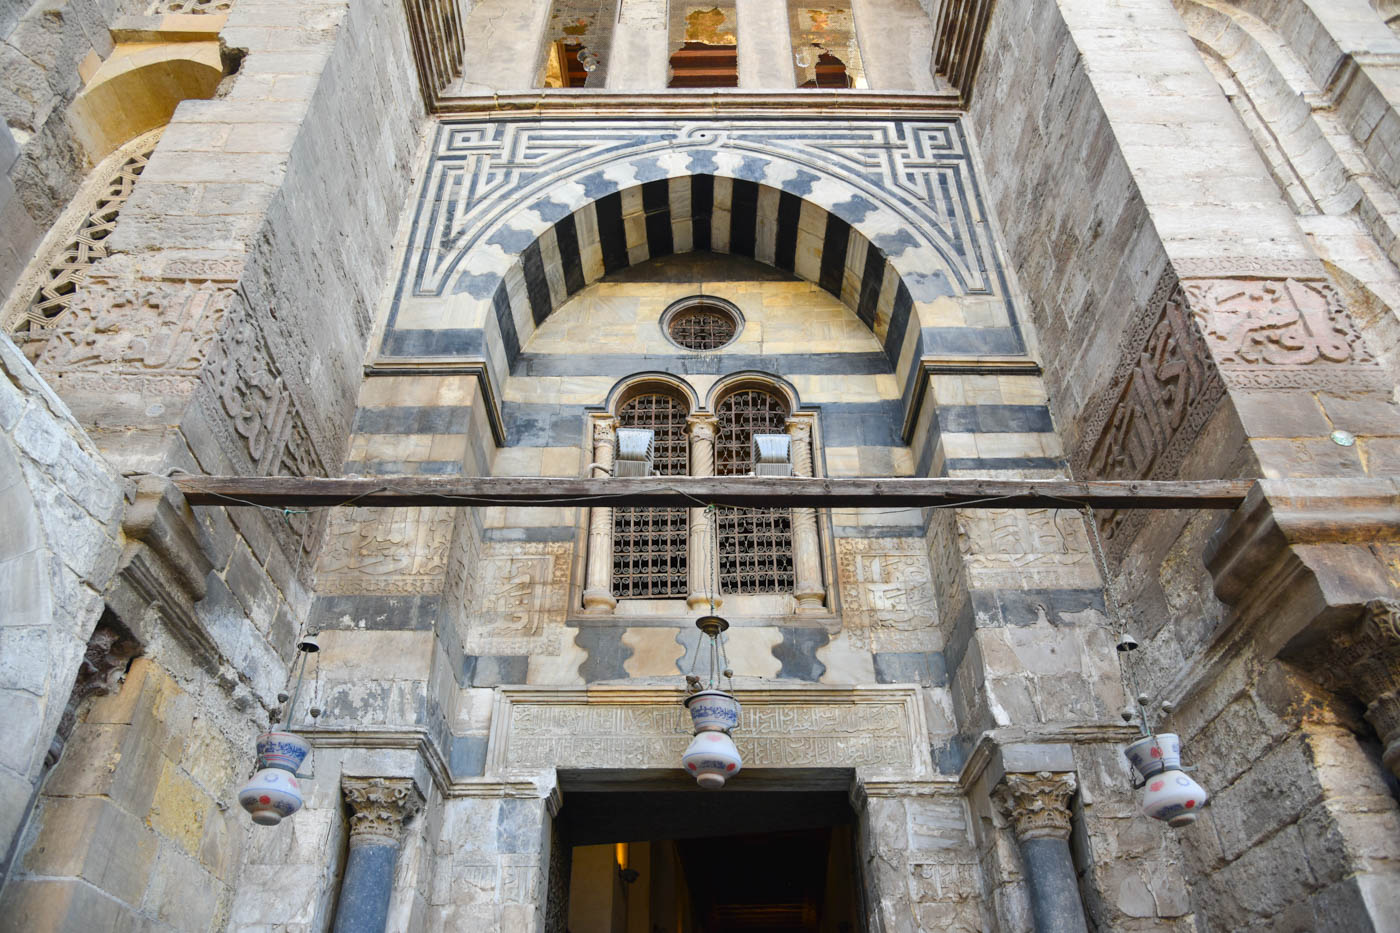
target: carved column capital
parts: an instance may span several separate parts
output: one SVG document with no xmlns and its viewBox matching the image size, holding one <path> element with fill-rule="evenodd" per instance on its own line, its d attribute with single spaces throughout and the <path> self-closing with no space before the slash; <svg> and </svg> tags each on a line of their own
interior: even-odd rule
<svg viewBox="0 0 1400 933">
<path fill-rule="evenodd" d="M 343 796 L 352 809 L 350 820 L 350 846 L 375 846 L 388 845 L 397 847 L 403 838 L 405 824 L 423 807 L 423 797 L 412 778 L 366 777 L 342 776 L 341 783 Z"/>
<path fill-rule="evenodd" d="M 614 443 L 618 424 L 617 419 L 609 415 L 601 415 L 592 417 L 591 434 L 592 442 L 595 448 L 605 444 L 610 446 Z"/>
<path fill-rule="evenodd" d="M 695 441 L 701 441 L 706 440 L 713 441 L 718 429 L 716 416 L 712 413 L 707 412 L 691 413 L 686 419 L 686 433 Z"/>
<path fill-rule="evenodd" d="M 1011 823 L 1019 841 L 1044 838 L 1068 840 L 1071 829 L 1071 815 L 1069 801 L 1077 786 L 1075 775 L 1071 772 L 1040 771 L 1032 773 L 1007 773 L 991 796 L 1001 812 Z"/>
</svg>

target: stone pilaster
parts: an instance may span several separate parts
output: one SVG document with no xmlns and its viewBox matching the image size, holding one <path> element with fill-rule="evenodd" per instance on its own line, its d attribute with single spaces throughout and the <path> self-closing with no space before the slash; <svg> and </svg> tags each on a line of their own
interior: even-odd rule
<svg viewBox="0 0 1400 933">
<path fill-rule="evenodd" d="M 593 507 L 590 512 L 588 546 L 583 602 L 585 611 L 611 612 L 618 602 L 611 592 L 613 559 L 612 548 L 613 513 L 610 507 Z M 611 417 L 601 416 L 594 419 L 592 425 L 592 463 L 610 472 L 614 461 L 617 421 Z M 591 467 L 588 475 L 597 475 Z"/>
<path fill-rule="evenodd" d="M 423 797 L 412 778 L 343 777 L 341 783 L 344 798 L 351 808 L 349 853 L 336 910 L 334 933 L 380 933 L 385 929 L 394 880 L 396 860 L 406 824 L 423 806 Z"/>
<path fill-rule="evenodd" d="M 792 515 L 794 562 L 794 594 L 799 612 L 821 611 L 824 607 L 826 594 L 823 579 L 815 510 L 810 508 L 793 508 Z M 813 477 L 812 418 L 806 414 L 791 417 L 787 423 L 787 432 L 791 439 L 791 454 L 794 476 Z"/>
<path fill-rule="evenodd" d="M 1069 804 L 1077 785 L 1073 772 L 1040 771 L 1028 773 L 1007 773 L 992 794 L 994 802 L 1013 828 L 1023 860 L 1037 933 L 1085 933 L 1087 925 L 1068 841 L 1071 832 L 1072 816 Z"/>
<path fill-rule="evenodd" d="M 689 510 L 688 568 L 689 588 L 687 603 L 688 609 L 713 611 L 722 604 L 718 586 L 716 541 L 713 512 L 702 506 Z M 695 476 L 713 476 L 715 472 L 714 442 L 717 430 L 716 417 L 710 413 L 692 414 L 687 421 L 687 434 L 689 441 L 690 475 Z"/>
</svg>

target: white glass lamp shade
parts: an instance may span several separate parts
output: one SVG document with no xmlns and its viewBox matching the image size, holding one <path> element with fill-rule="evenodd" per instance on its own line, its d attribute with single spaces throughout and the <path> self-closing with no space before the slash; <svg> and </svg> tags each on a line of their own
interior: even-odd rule
<svg viewBox="0 0 1400 933">
<path fill-rule="evenodd" d="M 696 779 L 699 786 L 705 789 L 721 789 L 728 779 L 738 774 L 742 768 L 742 759 L 732 739 L 723 731 L 705 731 L 696 735 L 682 757 L 682 766 Z"/>
<path fill-rule="evenodd" d="M 1196 782 L 1182 771 L 1173 769 L 1161 771 L 1148 779 L 1143 800 L 1143 813 L 1149 817 L 1166 822 L 1173 827 L 1185 826 L 1195 821 L 1200 810 L 1209 798 L 1207 792 Z"/>
</svg>

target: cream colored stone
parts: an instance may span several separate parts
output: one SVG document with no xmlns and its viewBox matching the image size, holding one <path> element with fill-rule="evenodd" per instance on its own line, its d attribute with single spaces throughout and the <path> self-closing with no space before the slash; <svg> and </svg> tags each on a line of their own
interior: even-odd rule
<svg viewBox="0 0 1400 933">
<path fill-rule="evenodd" d="M 629 677 L 663 677 L 676 676 L 681 672 L 677 664 L 685 654 L 685 648 L 676 640 L 680 630 L 667 627 L 652 628 L 626 628 L 621 636 L 622 644 L 632 650 L 632 655 L 623 663 Z"/>
</svg>

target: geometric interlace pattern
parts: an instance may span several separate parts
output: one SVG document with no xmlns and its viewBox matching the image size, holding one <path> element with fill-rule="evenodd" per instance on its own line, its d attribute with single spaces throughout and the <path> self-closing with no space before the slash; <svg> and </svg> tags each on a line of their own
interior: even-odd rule
<svg viewBox="0 0 1400 933">
<path fill-rule="evenodd" d="M 45 281 L 36 291 L 14 327 L 15 331 L 51 329 L 71 306 L 75 294 L 93 265 L 107 255 L 105 241 L 114 230 L 121 209 L 129 198 L 153 151 L 153 147 L 129 158 L 106 185 L 97 202 L 84 220 L 72 239 L 55 258 L 47 271 Z"/>
</svg>

